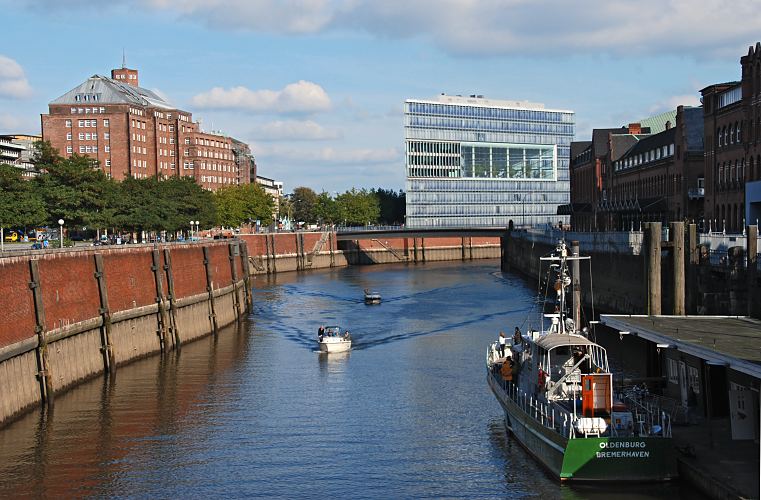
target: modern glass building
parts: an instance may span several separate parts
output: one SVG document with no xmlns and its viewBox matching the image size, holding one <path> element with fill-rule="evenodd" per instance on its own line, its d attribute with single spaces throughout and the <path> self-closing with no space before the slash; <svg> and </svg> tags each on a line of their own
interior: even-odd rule
<svg viewBox="0 0 761 500">
<path fill-rule="evenodd" d="M 567 216 L 557 216 L 557 206 L 570 203 L 569 167 L 570 144 L 574 136 L 574 113 L 567 110 L 550 110 L 537 103 L 484 99 L 480 94 L 467 97 L 442 95 L 436 100 L 406 100 L 404 106 L 406 165 L 406 226 L 410 228 L 463 227 L 507 227 L 512 219 L 515 226 L 567 222 Z"/>
</svg>

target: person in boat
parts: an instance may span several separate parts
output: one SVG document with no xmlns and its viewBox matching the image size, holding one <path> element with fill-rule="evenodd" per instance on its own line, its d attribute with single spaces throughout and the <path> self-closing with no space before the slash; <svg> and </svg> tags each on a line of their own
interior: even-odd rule
<svg viewBox="0 0 761 500">
<path fill-rule="evenodd" d="M 500 357 L 504 358 L 505 356 L 505 352 L 506 340 L 504 332 L 500 331 L 498 341 L 499 341 L 499 345 Z"/>
<path fill-rule="evenodd" d="M 343 335 L 344 340 L 350 340 L 351 338 L 350 332 L 347 330 L 346 329 L 344 336 Z"/>
<path fill-rule="evenodd" d="M 514 345 L 518 345 L 522 343 L 522 335 L 519 327 L 517 326 L 516 325 L 514 333 L 513 340 Z"/>
<path fill-rule="evenodd" d="M 508 381 L 509 382 L 513 380 L 513 376 L 514 362 L 509 354 L 508 355 L 500 371 L 502 377 L 504 381 Z"/>
<path fill-rule="evenodd" d="M 324 336 L 324 330 L 325 332 L 324 326 L 320 326 L 318 329 L 318 337 L 319 341 L 322 341 Z"/>
<path fill-rule="evenodd" d="M 547 379 L 547 373 L 543 369 L 541 363 L 537 363 L 537 372 L 538 376 L 537 385 L 537 395 L 540 395 L 544 393 Z"/>
</svg>

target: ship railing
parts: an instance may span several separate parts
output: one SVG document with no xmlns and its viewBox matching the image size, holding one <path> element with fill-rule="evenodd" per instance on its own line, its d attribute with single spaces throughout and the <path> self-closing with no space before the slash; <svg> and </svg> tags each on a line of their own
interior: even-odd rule
<svg viewBox="0 0 761 500">
<path fill-rule="evenodd" d="M 532 394 L 526 392 L 512 382 L 503 380 L 499 374 L 491 374 L 498 382 L 504 394 L 523 410 L 526 414 L 546 428 L 552 429 L 560 434 L 564 437 L 569 439 L 575 437 L 575 432 L 572 424 L 572 420 L 567 413 L 555 409 L 555 406 L 539 399 Z"/>
<path fill-rule="evenodd" d="M 640 436 L 671 437 L 671 424 L 672 420 L 670 414 L 666 412 L 662 406 L 660 399 L 652 395 L 645 389 L 635 387 L 626 389 L 619 395 L 620 399 L 629 407 L 632 412 L 633 421 L 636 431 Z"/>
</svg>

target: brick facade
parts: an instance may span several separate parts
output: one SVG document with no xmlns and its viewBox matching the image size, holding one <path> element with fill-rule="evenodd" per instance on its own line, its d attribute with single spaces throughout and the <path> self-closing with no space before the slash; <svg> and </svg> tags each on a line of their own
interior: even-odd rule
<svg viewBox="0 0 761 500">
<path fill-rule="evenodd" d="M 49 113 L 41 115 L 42 135 L 66 158 L 76 153 L 96 159 L 101 169 L 112 179 L 122 180 L 129 176 L 136 178 L 183 176 L 192 176 L 204 188 L 214 190 L 223 186 L 249 182 L 248 172 L 241 174 L 232 154 L 232 138 L 221 135 L 203 132 L 198 123 L 193 122 L 191 113 L 174 108 L 154 93 L 138 87 L 138 70 L 122 68 L 112 70 L 111 78 L 95 75 L 79 86 L 49 104 Z"/>
</svg>

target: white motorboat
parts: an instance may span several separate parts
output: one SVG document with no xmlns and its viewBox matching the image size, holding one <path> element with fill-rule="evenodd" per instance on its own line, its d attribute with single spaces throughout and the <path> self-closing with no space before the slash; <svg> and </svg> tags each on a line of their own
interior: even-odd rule
<svg viewBox="0 0 761 500">
<path fill-rule="evenodd" d="M 318 343 L 320 351 L 328 353 L 349 351 L 351 349 L 352 341 L 350 333 L 348 331 L 342 332 L 340 326 L 333 326 L 321 327 L 318 331 Z"/>
<path fill-rule="evenodd" d="M 381 304 L 381 296 L 379 293 L 370 291 L 369 289 L 364 289 L 364 300 L 365 304 Z"/>
</svg>

